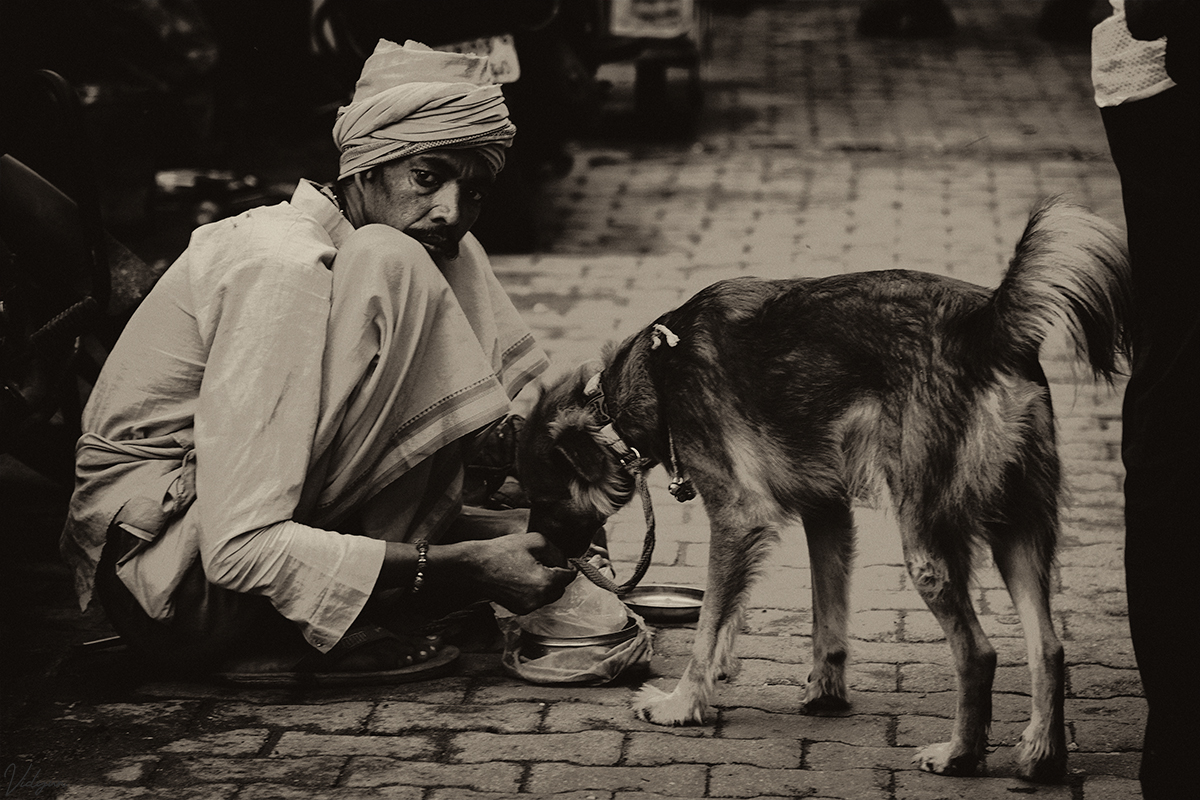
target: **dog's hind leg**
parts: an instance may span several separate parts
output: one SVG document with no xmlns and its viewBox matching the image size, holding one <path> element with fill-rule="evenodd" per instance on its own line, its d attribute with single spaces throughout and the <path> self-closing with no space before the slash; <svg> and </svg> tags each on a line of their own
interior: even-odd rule
<svg viewBox="0 0 1200 800">
<path fill-rule="evenodd" d="M 1038 781 L 1059 780 L 1065 773 L 1067 757 L 1064 712 L 1064 650 L 1053 628 L 1049 600 L 1049 570 L 1050 556 L 1039 542 L 1031 540 L 1023 531 L 1009 529 L 998 532 L 992 541 L 993 554 L 1022 625 L 1027 647 L 1031 682 L 1032 709 L 1030 722 L 1023 734 L 1018 749 L 1018 761 L 1021 772 L 1027 778 Z"/>
<path fill-rule="evenodd" d="M 945 522 L 935 535 L 923 529 L 902 509 L 899 516 L 907 568 L 916 588 L 942 628 L 949 642 L 956 669 L 957 703 L 953 732 L 950 741 L 927 746 L 913 759 L 922 770 L 945 775 L 972 775 L 984 769 L 992 709 L 991 693 L 997 656 L 980 625 L 969 597 L 970 557 L 968 543 L 972 537 L 969 530 L 954 530 Z M 934 541 L 955 542 L 952 548 L 936 548 Z"/>
<path fill-rule="evenodd" d="M 803 515 L 803 522 L 807 539 L 812 575 L 813 663 L 801 709 L 802 713 L 818 713 L 844 710 L 849 707 L 845 670 L 848 654 L 848 633 L 850 574 L 854 554 L 855 534 L 852 510 L 848 505 L 837 504 Z"/>
<path fill-rule="evenodd" d="M 736 663 L 733 653 L 733 645 L 743 620 L 743 608 L 752 577 L 769 544 L 775 539 L 773 529 L 763 527 L 747 530 L 733 522 L 719 520 L 720 512 L 709 506 L 710 519 L 712 524 L 707 586 L 692 651 L 692 657 L 674 691 L 667 694 L 651 686 L 645 686 L 634 701 L 634 710 L 639 718 L 656 724 L 672 726 L 704 722 L 711 706 L 717 680 L 724 674 L 730 673 Z"/>
</svg>

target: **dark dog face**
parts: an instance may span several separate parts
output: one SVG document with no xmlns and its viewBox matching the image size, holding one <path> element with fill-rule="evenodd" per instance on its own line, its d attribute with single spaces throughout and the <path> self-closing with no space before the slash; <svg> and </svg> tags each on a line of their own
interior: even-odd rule
<svg viewBox="0 0 1200 800">
<path fill-rule="evenodd" d="M 630 500 L 635 483 L 611 450 L 597 437 L 606 421 L 595 402 L 600 364 L 594 363 L 582 367 L 545 389 L 526 421 L 518 447 L 518 468 L 522 484 L 532 504 L 529 529 L 543 534 L 570 557 L 582 556 L 607 518 Z"/>
</svg>

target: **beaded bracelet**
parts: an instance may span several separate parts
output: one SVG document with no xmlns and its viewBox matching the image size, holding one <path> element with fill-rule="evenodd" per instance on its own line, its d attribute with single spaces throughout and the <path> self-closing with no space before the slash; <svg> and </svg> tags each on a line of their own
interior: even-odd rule
<svg viewBox="0 0 1200 800">
<path fill-rule="evenodd" d="M 415 543 L 418 552 L 418 556 L 416 568 L 416 573 L 411 590 L 412 595 L 418 593 L 422 587 L 424 580 L 424 572 L 427 562 L 427 555 L 429 543 L 423 539 Z"/>
</svg>

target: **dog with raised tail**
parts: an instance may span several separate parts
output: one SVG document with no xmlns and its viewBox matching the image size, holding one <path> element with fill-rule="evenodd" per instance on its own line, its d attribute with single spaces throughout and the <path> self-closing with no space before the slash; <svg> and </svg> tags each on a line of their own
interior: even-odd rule
<svg viewBox="0 0 1200 800">
<path fill-rule="evenodd" d="M 927 746 L 914 759 L 924 771 L 950 775 L 972 775 L 985 768 L 996 657 L 968 597 L 975 545 L 987 544 L 1024 629 L 1031 679 L 1032 715 L 1018 748 L 1021 773 L 1033 780 L 1057 780 L 1065 773 L 1064 652 L 1050 614 L 1050 575 L 1059 530 L 1060 468 L 1048 383 L 1038 358 L 1042 342 L 1060 320 L 1096 376 L 1112 381 L 1128 351 L 1125 321 L 1130 305 L 1130 274 L 1123 237 L 1115 227 L 1079 207 L 1052 199 L 1034 211 L 997 289 L 915 271 L 895 270 L 779 280 L 740 278 L 716 282 L 589 364 L 544 390 L 526 423 L 517 454 L 522 481 L 532 503 L 530 529 L 541 531 L 571 555 L 580 555 L 604 520 L 633 497 L 635 470 L 661 464 L 700 495 L 712 526 L 707 586 L 690 661 L 673 693 L 645 686 L 634 704 L 638 717 L 663 726 L 705 722 L 717 680 L 737 668 L 733 650 L 751 582 L 782 526 L 799 520 L 807 538 L 812 570 L 813 662 L 801 710 L 809 713 L 847 708 L 849 575 L 856 542 L 852 506 L 882 484 L 892 499 L 911 581 L 940 624 L 952 649 L 957 681 L 957 711 L 949 741 Z"/>
</svg>

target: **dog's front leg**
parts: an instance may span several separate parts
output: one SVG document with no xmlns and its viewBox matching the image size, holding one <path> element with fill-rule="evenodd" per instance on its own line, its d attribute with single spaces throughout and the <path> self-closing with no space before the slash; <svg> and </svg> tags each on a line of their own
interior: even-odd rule
<svg viewBox="0 0 1200 800">
<path fill-rule="evenodd" d="M 733 654 L 734 641 L 742 623 L 744 603 L 754 569 L 772 536 L 769 529 L 761 528 L 746 532 L 744 528 L 722 525 L 713 517 L 708 568 L 708 581 L 690 661 L 674 691 L 668 694 L 651 686 L 645 686 L 634 701 L 634 710 L 639 718 L 656 724 L 673 726 L 706 722 L 718 678 L 735 672 L 736 660 Z"/>
</svg>

